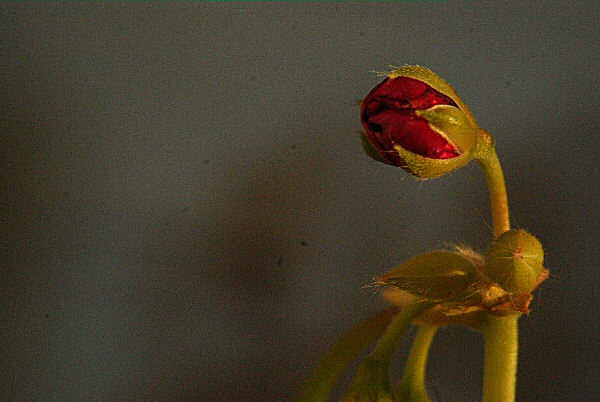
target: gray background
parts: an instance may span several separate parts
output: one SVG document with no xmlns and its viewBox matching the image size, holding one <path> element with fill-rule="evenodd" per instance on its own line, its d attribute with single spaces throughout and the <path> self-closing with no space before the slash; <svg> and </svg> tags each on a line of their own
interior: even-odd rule
<svg viewBox="0 0 600 402">
<path fill-rule="evenodd" d="M 454 86 L 483 126 L 495 135 L 507 178 L 513 224 L 537 235 L 544 245 L 552 277 L 536 295 L 531 316 L 522 318 L 518 397 L 522 401 L 600 400 L 598 380 L 598 252 L 599 66 L 598 2 L 491 4 L 459 2 L 421 3 L 0 4 L 0 103 L 1 163 L 0 400 L 290 400 L 330 342 L 383 305 L 369 285 L 372 277 L 421 252 L 459 241 L 484 250 L 491 237 L 488 201 L 481 172 L 474 163 L 442 179 L 418 183 L 400 170 L 370 160 L 360 149 L 357 102 L 380 80 L 372 71 L 387 71 L 389 65 L 421 64 L 434 70 Z M 463 327 L 440 330 L 433 346 L 427 381 L 437 401 L 478 400 L 481 391 L 483 341 Z M 409 344 L 402 344 L 399 366 Z"/>
</svg>

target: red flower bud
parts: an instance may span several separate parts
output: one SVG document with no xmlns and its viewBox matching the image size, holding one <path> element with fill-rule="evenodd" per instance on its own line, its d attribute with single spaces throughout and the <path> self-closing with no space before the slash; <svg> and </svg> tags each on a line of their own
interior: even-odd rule
<svg viewBox="0 0 600 402">
<path fill-rule="evenodd" d="M 418 66 L 406 66 L 393 72 L 370 92 L 362 102 L 361 115 L 361 122 L 366 131 L 363 135 L 363 145 L 368 154 L 378 160 L 394 166 L 399 166 L 422 178 L 436 177 L 465 164 L 472 158 L 468 155 L 475 147 L 478 129 L 473 117 L 451 87 L 431 71 Z"/>
<path fill-rule="evenodd" d="M 361 120 L 370 140 L 381 153 L 383 157 L 390 161 L 393 165 L 400 166 L 403 162 L 393 147 L 397 145 L 416 154 L 433 159 L 445 159 L 457 157 L 459 153 L 451 143 L 441 135 L 433 130 L 426 119 L 417 115 L 416 110 L 424 110 L 440 104 L 457 106 L 450 98 L 436 91 L 424 82 L 408 77 L 387 78 L 369 93 L 362 104 Z"/>
</svg>

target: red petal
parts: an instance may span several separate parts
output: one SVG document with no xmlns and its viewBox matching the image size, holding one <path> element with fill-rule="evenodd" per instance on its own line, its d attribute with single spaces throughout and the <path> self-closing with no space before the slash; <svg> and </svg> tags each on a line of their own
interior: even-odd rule
<svg viewBox="0 0 600 402">
<path fill-rule="evenodd" d="M 371 129 L 367 128 L 371 138 L 375 138 L 382 148 L 386 151 L 396 153 L 393 146 L 398 145 L 409 151 L 422 156 L 434 159 L 445 159 L 455 157 L 459 155 L 455 147 L 439 134 L 431 129 L 427 121 L 423 118 L 417 116 L 410 110 L 384 110 L 374 116 L 369 120 Z M 381 131 L 374 130 L 375 125 L 381 126 Z"/>
<path fill-rule="evenodd" d="M 394 147 L 398 145 L 409 151 L 422 156 L 434 159 L 446 159 L 455 157 L 459 154 L 455 147 L 438 133 L 432 130 L 426 120 L 416 115 L 415 110 L 427 109 L 435 105 L 442 104 L 456 105 L 450 98 L 436 91 L 428 85 L 418 80 L 406 77 L 387 78 L 370 92 L 362 104 L 361 120 L 370 140 L 383 156 L 395 165 L 402 165 L 402 161 Z"/>
</svg>

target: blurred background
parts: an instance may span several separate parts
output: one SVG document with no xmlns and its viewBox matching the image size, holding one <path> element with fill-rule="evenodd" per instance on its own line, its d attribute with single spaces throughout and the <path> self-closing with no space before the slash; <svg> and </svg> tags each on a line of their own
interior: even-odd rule
<svg viewBox="0 0 600 402">
<path fill-rule="evenodd" d="M 419 64 L 428 67 L 452 84 L 474 113 L 481 126 L 494 134 L 507 179 L 513 226 L 533 232 L 543 243 L 552 277 L 536 294 L 531 314 L 521 319 L 518 401 L 599 401 L 599 230 L 598 161 L 600 157 L 598 2 L 555 2 L 491 5 L 462 2 L 402 3 L 0 4 L 1 265 L 0 283 L 0 400 L 118 400 L 291 401 L 321 356 L 336 338 L 384 305 L 370 284 L 372 278 L 418 253 L 462 242 L 484 251 L 492 237 L 487 192 L 481 170 L 473 163 L 442 179 L 418 182 L 401 170 L 372 161 L 360 150 L 358 102 L 381 80 L 373 71 L 389 71 L 390 65 Z M 437 401 L 474 401 L 481 398 L 483 339 L 465 328 L 455 327 L 438 331 L 428 366 L 428 386 Z M 408 338 L 399 352 L 398 373 L 409 345 Z"/>
</svg>

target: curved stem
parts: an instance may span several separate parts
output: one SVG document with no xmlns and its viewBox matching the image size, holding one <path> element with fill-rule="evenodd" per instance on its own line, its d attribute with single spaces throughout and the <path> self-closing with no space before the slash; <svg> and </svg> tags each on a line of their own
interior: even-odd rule
<svg viewBox="0 0 600 402">
<path fill-rule="evenodd" d="M 399 388 L 398 393 L 401 400 L 414 401 L 431 401 L 427 394 L 425 383 L 426 364 L 429 350 L 435 334 L 438 328 L 434 326 L 421 326 L 418 331 L 414 339 L 405 368 L 403 376 Z"/>
<path fill-rule="evenodd" d="M 517 320 L 521 314 L 513 314 L 502 316 L 487 314 L 486 321 L 483 330 L 485 341 L 485 356 L 484 379 L 483 402 L 501 402 L 514 401 L 515 397 L 518 345 L 518 329 Z"/>
<path fill-rule="evenodd" d="M 494 238 L 496 238 L 501 234 L 510 229 L 510 225 L 508 203 L 504 176 L 495 148 L 494 142 L 492 136 L 481 129 L 480 135 L 483 145 L 483 149 L 478 153 L 477 159 L 484 171 L 490 195 L 490 201 L 492 213 L 493 223 Z"/>
<path fill-rule="evenodd" d="M 403 334 L 410 325 L 413 319 L 418 316 L 426 310 L 432 307 L 435 303 L 427 301 L 421 301 L 403 308 L 398 315 L 394 318 L 377 343 L 370 357 L 376 360 L 384 361 L 390 365 L 394 353 L 401 341 Z"/>
<path fill-rule="evenodd" d="M 485 356 L 483 398 L 484 402 L 507 402 L 514 401 L 515 395 L 518 347 L 518 319 L 521 314 L 497 315 L 485 312 L 485 318 L 482 328 L 485 341 Z M 484 130 L 480 130 L 481 147 L 477 159 L 484 171 L 490 195 L 491 208 L 492 212 L 494 238 L 509 230 L 510 226 L 508 203 L 504 175 L 495 148 L 493 137 Z"/>
<path fill-rule="evenodd" d="M 393 393 L 389 377 L 392 361 L 396 350 L 401 341 L 403 335 L 410 325 L 413 319 L 426 310 L 432 307 L 435 303 L 427 301 L 421 301 L 403 308 L 392 320 L 377 342 L 373 351 L 361 364 L 344 400 L 349 401 L 390 401 L 394 400 Z"/>
<path fill-rule="evenodd" d="M 303 387 L 300 394 L 296 402 L 314 402 L 318 401 L 325 402 L 329 399 L 330 394 L 339 378 L 345 370 L 360 353 L 378 339 L 388 326 L 393 318 L 399 311 L 395 308 L 389 308 L 379 312 L 360 323 L 337 341 L 334 344 L 323 358 L 313 372 L 310 378 Z"/>
</svg>

